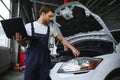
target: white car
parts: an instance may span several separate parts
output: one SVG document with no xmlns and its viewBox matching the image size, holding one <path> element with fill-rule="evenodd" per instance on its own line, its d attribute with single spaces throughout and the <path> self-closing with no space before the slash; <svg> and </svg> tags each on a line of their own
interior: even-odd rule
<svg viewBox="0 0 120 80">
<path fill-rule="evenodd" d="M 51 69 L 50 74 L 50 76 L 51 80 L 120 80 L 120 42 L 120 35 L 119 37 L 120 32 L 119 30 L 117 31 L 110 32 L 100 17 L 92 12 L 87 8 L 83 5 L 78 2 L 72 2 L 62 5 L 56 9 L 54 19 L 53 17 L 53 22 L 58 26 L 59 26 L 62 32 L 63 36 L 65 36 L 67 40 L 75 46 L 81 53 L 79 57 L 74 57 L 72 54 L 71 50 L 65 51 L 63 50 L 63 46 L 59 45 L 57 46 L 59 50 L 58 50 L 56 54 L 58 54 L 53 58 L 51 58 L 51 62 L 53 66 Z"/>
</svg>

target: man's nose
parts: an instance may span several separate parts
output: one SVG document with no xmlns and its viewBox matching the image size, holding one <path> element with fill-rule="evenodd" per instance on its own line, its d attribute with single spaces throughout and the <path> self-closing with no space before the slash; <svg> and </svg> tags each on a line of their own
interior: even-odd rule
<svg viewBox="0 0 120 80">
<path fill-rule="evenodd" d="M 52 22 L 53 18 L 53 17 L 51 17 L 50 19 Z"/>
</svg>

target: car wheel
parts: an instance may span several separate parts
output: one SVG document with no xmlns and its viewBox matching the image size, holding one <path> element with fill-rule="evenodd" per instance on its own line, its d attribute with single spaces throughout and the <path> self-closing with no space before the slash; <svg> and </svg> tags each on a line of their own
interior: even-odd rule
<svg viewBox="0 0 120 80">
<path fill-rule="evenodd" d="M 113 75 L 112 75 L 106 78 L 105 80 L 120 80 L 120 75 L 119 74 L 115 74 Z"/>
<path fill-rule="evenodd" d="M 120 74 L 119 76 L 120 72 L 120 68 L 116 69 L 109 74 L 105 79 L 106 80 L 120 80 Z"/>
<path fill-rule="evenodd" d="M 114 76 L 112 77 L 110 77 L 112 78 L 108 80 L 120 80 L 120 76 Z"/>
</svg>

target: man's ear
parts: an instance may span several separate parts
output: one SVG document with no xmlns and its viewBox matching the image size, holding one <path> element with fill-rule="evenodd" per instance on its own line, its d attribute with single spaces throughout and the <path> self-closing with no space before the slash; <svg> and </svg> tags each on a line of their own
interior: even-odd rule
<svg viewBox="0 0 120 80">
<path fill-rule="evenodd" d="M 47 14 L 43 12 L 40 14 L 43 15 L 43 16 Z"/>
</svg>

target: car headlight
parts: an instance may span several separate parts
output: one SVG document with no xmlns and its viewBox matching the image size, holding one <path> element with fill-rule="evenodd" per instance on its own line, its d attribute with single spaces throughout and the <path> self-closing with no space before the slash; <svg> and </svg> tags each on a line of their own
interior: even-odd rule
<svg viewBox="0 0 120 80">
<path fill-rule="evenodd" d="M 80 58 L 75 58 L 64 63 L 62 65 L 58 71 L 58 73 L 64 73 L 69 72 L 72 73 L 70 72 L 74 73 L 87 71 L 93 69 L 95 69 L 102 60 L 102 58 L 97 58 L 83 57 L 78 57 Z"/>
</svg>

